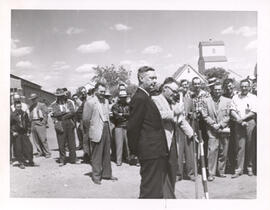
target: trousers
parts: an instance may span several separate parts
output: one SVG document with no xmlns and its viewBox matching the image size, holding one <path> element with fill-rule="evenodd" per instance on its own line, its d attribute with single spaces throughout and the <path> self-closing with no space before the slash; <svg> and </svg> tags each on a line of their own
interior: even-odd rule
<svg viewBox="0 0 270 210">
<path fill-rule="evenodd" d="M 120 164 L 121 162 L 122 164 L 123 151 L 127 152 L 126 153 L 126 158 L 128 161 L 130 157 L 130 153 L 128 145 L 127 132 L 126 128 L 120 127 L 116 127 L 115 130 L 115 134 L 116 158 L 116 163 Z"/>
<path fill-rule="evenodd" d="M 169 153 L 167 169 L 163 191 L 164 198 L 172 199 L 176 198 L 175 195 L 175 187 L 176 179 L 178 164 L 177 148 L 176 144 L 176 140 L 175 137 L 172 141 Z"/>
<path fill-rule="evenodd" d="M 225 174 L 225 172 L 227 157 L 228 150 L 229 140 L 228 136 L 221 136 L 217 134 L 213 134 L 210 130 L 208 133 L 209 138 L 208 141 L 208 169 L 209 175 L 215 176 L 217 171 L 218 173 L 218 175 L 223 174 Z"/>
<path fill-rule="evenodd" d="M 112 175 L 111 163 L 110 152 L 110 135 L 109 124 L 105 122 L 103 128 L 102 134 L 100 142 L 91 142 L 92 148 L 92 179 L 98 181 L 99 181 L 103 178 L 110 178 Z"/>
<path fill-rule="evenodd" d="M 64 132 L 62 133 L 60 133 L 56 131 L 57 138 L 59 149 L 60 159 L 60 163 L 65 163 L 66 161 L 66 154 L 65 145 L 67 144 L 69 151 L 69 155 L 70 163 L 75 163 L 76 159 L 76 145 L 75 140 L 74 123 L 69 119 L 62 121 L 62 125 Z"/>
<path fill-rule="evenodd" d="M 194 145 L 193 141 L 187 138 L 183 132 L 178 128 L 177 133 L 177 138 L 178 156 L 178 166 L 177 175 L 181 177 L 182 178 L 184 178 L 184 162 L 185 160 L 186 174 L 190 179 L 193 175 L 194 177 Z"/>
<path fill-rule="evenodd" d="M 247 126 L 242 126 L 238 124 L 235 125 L 236 137 L 235 152 L 236 150 L 236 165 L 235 172 L 238 173 L 243 173 L 244 169 L 244 164 L 246 158 L 246 164 L 248 168 L 252 168 L 255 157 L 256 152 L 255 149 L 255 140 L 253 137 L 253 135 L 255 127 L 255 121 L 256 120 L 252 119 L 247 122 Z"/>
<path fill-rule="evenodd" d="M 166 179 L 168 167 L 168 158 L 166 157 L 159 157 L 161 158 L 145 160 L 140 160 L 140 166 L 141 164 L 140 173 L 141 177 L 140 192 L 139 198 L 163 198 L 164 196 L 164 188 L 165 180 L 169 178 L 167 177 Z"/>
<path fill-rule="evenodd" d="M 44 125 L 36 125 L 33 123 L 32 122 L 32 127 L 31 129 L 33 141 L 36 147 L 37 151 L 39 155 L 49 155 L 51 154 L 49 150 L 48 142 L 47 141 L 46 126 Z"/>
<path fill-rule="evenodd" d="M 33 160 L 33 147 L 30 141 L 28 136 L 25 134 L 18 134 L 17 136 L 13 136 L 15 152 L 15 156 L 16 160 L 20 163 L 24 163 L 26 159 L 27 160 L 30 162 L 34 161 Z"/>
</svg>

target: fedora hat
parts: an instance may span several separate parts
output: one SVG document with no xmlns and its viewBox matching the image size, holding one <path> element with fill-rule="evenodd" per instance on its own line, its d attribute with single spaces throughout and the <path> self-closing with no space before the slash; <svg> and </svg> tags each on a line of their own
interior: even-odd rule
<svg viewBox="0 0 270 210">
<path fill-rule="evenodd" d="M 63 89 L 59 88 L 57 88 L 56 91 L 55 95 L 58 96 L 65 96 L 65 91 Z"/>
<path fill-rule="evenodd" d="M 31 93 L 29 99 L 32 100 L 38 98 L 38 95 L 35 93 Z"/>
<path fill-rule="evenodd" d="M 105 96 L 112 96 L 110 92 L 108 90 L 105 92 Z"/>
<path fill-rule="evenodd" d="M 218 80 L 216 77 L 212 77 L 207 80 L 208 82 L 207 86 L 210 87 L 214 85 Z"/>
</svg>

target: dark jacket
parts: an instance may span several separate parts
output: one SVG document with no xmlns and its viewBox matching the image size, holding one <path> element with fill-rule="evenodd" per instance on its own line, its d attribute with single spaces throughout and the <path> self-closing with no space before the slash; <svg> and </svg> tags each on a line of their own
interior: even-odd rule
<svg viewBox="0 0 270 210">
<path fill-rule="evenodd" d="M 75 109 L 73 101 L 72 102 L 69 98 L 66 103 L 68 110 L 64 111 L 61 111 L 60 106 L 57 101 L 56 101 L 51 104 L 52 112 L 52 117 L 58 120 L 65 120 L 69 119 L 73 120 L 73 118 L 75 114 Z"/>
<path fill-rule="evenodd" d="M 11 112 L 10 123 L 11 128 L 11 132 L 16 132 L 20 134 L 26 134 L 30 132 L 31 124 L 28 115 L 25 111 L 20 110 L 20 111 L 15 110 L 14 112 Z"/>
<path fill-rule="evenodd" d="M 162 120 L 158 109 L 150 97 L 142 90 L 138 88 L 130 103 L 130 115 L 128 123 L 127 130 L 128 141 L 131 153 L 137 155 L 139 159 L 143 160 L 146 159 L 153 159 L 161 157 L 164 157 L 168 155 L 168 150 L 165 133 L 162 123 Z"/>
<path fill-rule="evenodd" d="M 112 106 L 113 119 L 112 120 L 116 127 L 126 127 L 129 116 L 129 108 L 128 104 L 122 104 L 118 101 L 117 103 Z"/>
</svg>

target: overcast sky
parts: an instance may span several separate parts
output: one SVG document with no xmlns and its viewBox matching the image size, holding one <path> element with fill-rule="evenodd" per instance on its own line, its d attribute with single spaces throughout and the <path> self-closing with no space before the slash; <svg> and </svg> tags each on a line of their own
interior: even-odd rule
<svg viewBox="0 0 270 210">
<path fill-rule="evenodd" d="M 249 12 L 177 11 L 106 11 L 90 10 L 86 11 L 50 10 L 13 10 L 11 19 L 12 23 L 11 30 L 11 73 L 41 85 L 45 90 L 54 91 L 58 87 L 66 87 L 72 91 L 78 87 L 87 83 L 93 75 L 92 67 L 98 65 L 123 65 L 132 71 L 132 81 L 136 83 L 136 73 L 139 66 L 146 65 L 153 66 L 157 70 L 160 82 L 167 76 L 171 76 L 179 67 L 186 63 L 197 69 L 199 41 L 216 40 L 221 40 L 225 42 L 226 52 L 230 68 L 242 76 L 252 75 L 257 58 L 257 12 Z"/>
</svg>

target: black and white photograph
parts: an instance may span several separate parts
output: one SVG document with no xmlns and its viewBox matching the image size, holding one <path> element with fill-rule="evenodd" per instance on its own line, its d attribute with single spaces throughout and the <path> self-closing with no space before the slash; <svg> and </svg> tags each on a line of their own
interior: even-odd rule
<svg viewBox="0 0 270 210">
<path fill-rule="evenodd" d="M 8 171 L 8 195 L 10 199 L 55 199 L 64 198 L 70 201 L 74 199 L 113 199 L 167 201 L 215 200 L 220 201 L 240 200 L 244 203 L 262 198 L 261 186 L 267 187 L 260 175 L 265 172 L 269 173 L 269 165 L 265 167 L 261 157 L 267 150 L 262 144 L 268 139 L 259 133 L 264 128 L 261 114 L 263 103 L 268 104 L 268 99 L 262 99 L 265 94 L 261 88 L 265 83 L 267 75 L 260 65 L 261 59 L 258 49 L 259 27 L 260 13 L 258 9 L 234 10 L 181 9 L 171 7 L 171 9 L 114 9 L 71 8 L 67 9 L 39 8 L 10 8 L 9 56 L 9 69 L 5 75 L 9 87 L 5 123 L 8 128 L 7 150 L 6 167 Z"/>
</svg>

